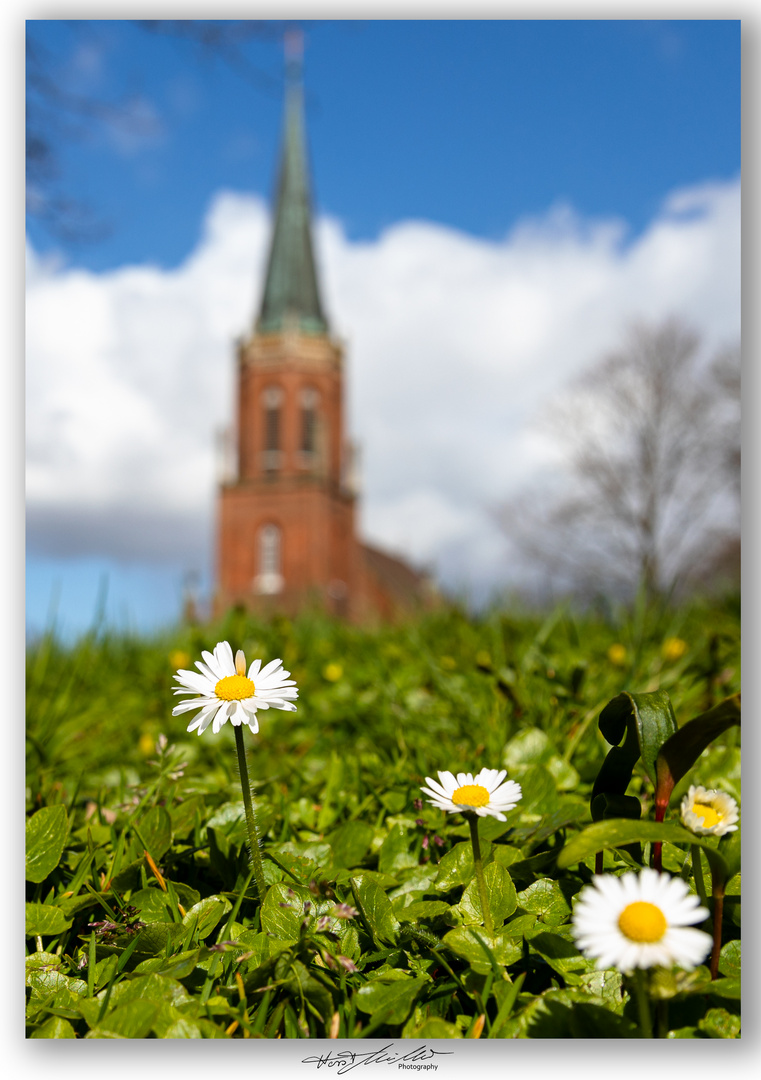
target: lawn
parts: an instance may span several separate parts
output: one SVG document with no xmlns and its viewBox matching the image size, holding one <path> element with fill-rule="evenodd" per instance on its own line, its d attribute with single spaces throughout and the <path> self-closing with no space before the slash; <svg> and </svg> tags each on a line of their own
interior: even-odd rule
<svg viewBox="0 0 761 1080">
<path fill-rule="evenodd" d="M 691 784 L 721 790 L 740 802 L 740 729 L 732 708 L 720 704 L 740 690 L 739 609 L 729 600 L 679 610 L 579 615 L 562 606 L 547 616 L 499 611 L 475 619 L 453 606 L 396 626 L 360 630 L 315 614 L 260 623 L 236 611 L 214 626 L 185 626 L 154 640 L 96 631 L 67 648 L 50 635 L 29 647 L 27 688 L 27 1036 L 34 1038 L 628 1038 L 643 1035 L 642 992 L 655 1036 L 678 1038 L 733 1038 L 739 1035 L 740 904 L 739 835 L 691 837 L 680 824 L 679 803 Z M 653 967 L 641 985 L 614 966 L 600 970 L 576 945 L 571 918 L 579 894 L 598 871 L 618 876 L 657 862 L 708 904 L 702 929 L 718 938 L 717 954 L 690 969 Z M 189 714 L 173 718 L 172 676 L 224 639 L 251 659 L 281 659 L 299 685 L 298 711 L 262 710 L 257 735 L 243 727 L 259 831 L 265 891 L 262 903 L 251 866 L 233 728 L 188 735 Z M 501 768 L 522 787 L 520 802 L 504 816 L 478 818 L 481 864 L 474 861 L 469 814 L 444 813 L 420 789 L 443 770 L 476 772 Z M 654 777 L 671 707 L 678 727 L 710 711 L 693 729 L 701 737 L 675 746 L 681 766 L 663 823 L 656 822 Z M 610 701 L 630 736 L 629 776 L 609 778 L 619 765 L 599 727 L 600 713 Z"/>
</svg>

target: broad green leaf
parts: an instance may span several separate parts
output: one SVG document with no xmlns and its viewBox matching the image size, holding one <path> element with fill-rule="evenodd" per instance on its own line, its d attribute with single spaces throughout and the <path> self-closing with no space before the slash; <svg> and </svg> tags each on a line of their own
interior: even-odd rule
<svg viewBox="0 0 761 1080">
<path fill-rule="evenodd" d="M 427 979 L 420 977 L 410 977 L 399 972 L 400 977 L 391 979 L 390 976 L 380 976 L 364 986 L 355 994 L 354 1000 L 358 1010 L 376 1017 L 379 1013 L 384 1014 L 385 1024 L 400 1024 L 405 1020 L 415 1000 L 426 985 L 430 985 Z"/>
<path fill-rule="evenodd" d="M 410 1033 L 409 1038 L 432 1040 L 437 1039 L 462 1038 L 464 1033 L 454 1024 L 447 1021 L 440 1017 L 433 1016 L 426 1019 L 423 1024 L 416 1028 Z"/>
<path fill-rule="evenodd" d="M 539 728 L 530 727 L 523 730 L 509 740 L 504 749 L 502 761 L 504 767 L 508 769 L 511 776 L 518 769 L 531 765 L 546 763 L 553 755 L 554 749 L 547 734 Z"/>
<path fill-rule="evenodd" d="M 523 954 L 522 945 L 503 928 L 490 937 L 483 928 L 460 926 L 449 931 L 442 940 L 446 947 L 469 963 L 478 972 L 486 974 L 493 969 L 489 951 L 498 965 L 507 966 L 520 959 Z"/>
<path fill-rule="evenodd" d="M 306 888 L 279 882 L 270 887 L 261 908 L 261 926 L 264 931 L 283 941 L 294 942 L 298 940 L 302 923 L 305 917 L 304 904 L 308 899 L 310 903 L 314 899 Z"/>
<path fill-rule="evenodd" d="M 371 825 L 362 821 L 351 821 L 334 831 L 328 838 L 332 851 L 332 867 L 339 867 L 354 868 L 360 863 L 368 851 L 374 835 L 374 831 Z"/>
<path fill-rule="evenodd" d="M 741 713 L 740 695 L 738 694 L 724 700 L 712 709 L 689 721 L 667 739 L 660 748 L 656 761 L 656 797 L 659 806 L 667 806 L 674 787 L 694 764 L 708 745 L 732 726 L 739 726 Z"/>
<path fill-rule="evenodd" d="M 739 1016 L 731 1013 L 722 1008 L 713 1008 L 708 1010 L 705 1016 L 698 1021 L 698 1029 L 704 1032 L 711 1038 L 740 1038 L 741 1020 Z"/>
<path fill-rule="evenodd" d="M 722 975 L 732 978 L 739 979 L 741 974 L 741 943 L 739 939 L 735 939 L 722 947 L 720 955 L 719 966 L 719 971 Z"/>
<path fill-rule="evenodd" d="M 558 796 L 555 781 L 544 765 L 532 765 L 521 775 L 520 780 L 522 795 L 518 808 L 521 814 L 530 813 L 544 815 L 551 815 L 556 813 L 559 808 Z"/>
<path fill-rule="evenodd" d="M 76 1038 L 76 1034 L 73 1027 L 69 1021 L 59 1016 L 51 1016 L 48 1020 L 31 1034 L 30 1038 L 45 1039 Z"/>
<path fill-rule="evenodd" d="M 130 904 L 139 910 L 142 922 L 168 922 L 173 921 L 168 905 L 169 901 L 166 893 L 157 887 L 148 887 L 133 894 L 130 900 Z"/>
<path fill-rule="evenodd" d="M 696 845 L 705 853 L 713 872 L 719 874 L 722 880 L 727 880 L 728 867 L 724 858 L 705 838 L 697 836 L 680 825 L 649 821 L 630 821 L 622 818 L 594 823 L 568 841 L 557 856 L 558 869 L 564 869 L 589 857 L 607 847 L 617 847 L 637 842 L 653 842 L 658 841 Z"/>
<path fill-rule="evenodd" d="M 72 925 L 72 920 L 67 920 L 63 911 L 56 906 L 37 903 L 26 903 L 25 910 L 26 936 L 56 936 Z"/>
<path fill-rule="evenodd" d="M 194 936 L 200 939 L 206 939 L 225 914 L 231 910 L 232 906 L 228 899 L 218 896 L 212 896 L 202 900 L 191 908 L 183 918 L 182 925 L 186 930 L 192 926 L 195 928 Z"/>
<path fill-rule="evenodd" d="M 395 944 L 397 937 L 399 924 L 392 907 L 390 900 L 380 887 L 373 882 L 359 877 L 351 879 L 352 893 L 363 917 L 367 924 L 371 934 L 378 944 Z"/>
<path fill-rule="evenodd" d="M 486 866 L 484 876 L 487 898 L 494 926 L 500 926 L 517 908 L 516 890 L 507 870 L 496 861 Z M 465 923 L 484 923 L 480 894 L 475 877 L 465 889 L 459 907 L 465 917 Z"/>
<path fill-rule="evenodd" d="M 403 869 L 418 866 L 417 856 L 409 851 L 411 839 L 407 830 L 398 824 L 390 830 L 381 847 L 378 858 L 378 869 L 385 873 L 394 874 Z"/>
<path fill-rule="evenodd" d="M 450 910 L 450 905 L 443 901 L 435 901 L 417 900 L 406 906 L 395 911 L 396 916 L 399 922 L 417 921 L 417 920 L 433 918 L 446 913 Z"/>
<path fill-rule="evenodd" d="M 59 864 L 68 832 L 68 822 L 66 810 L 62 804 L 50 807 L 44 807 L 37 811 L 26 823 L 26 880 L 38 883 L 42 882 Z"/>
<path fill-rule="evenodd" d="M 727 881 L 734 877 L 740 870 L 741 848 L 741 829 L 739 825 L 736 830 L 721 838 L 719 845 L 719 852 L 726 862 L 727 866 Z"/>
<path fill-rule="evenodd" d="M 157 974 L 149 974 L 125 980 L 115 985 L 111 998 L 111 1005 L 122 1005 L 126 1003 L 141 1000 L 157 1002 L 165 1002 L 177 1006 L 192 1002 L 192 998 L 179 981 Z"/>
<path fill-rule="evenodd" d="M 649 693 L 635 694 L 623 692 L 609 702 L 601 712 L 598 723 L 600 731 L 612 748 L 606 757 L 595 781 L 590 801 L 592 816 L 595 821 L 615 817 L 640 818 L 639 802 L 626 794 L 636 761 L 641 756 L 646 771 L 655 786 L 656 780 L 655 763 L 658 752 L 669 737 L 676 732 L 677 726 L 670 700 L 665 691 L 657 691 Z"/>
<path fill-rule="evenodd" d="M 568 985 L 578 985 L 581 980 L 581 976 L 594 970 L 595 964 L 583 956 L 573 943 L 558 934 L 546 930 L 536 934 L 532 932 L 528 937 L 530 950 L 539 954 L 551 968 L 563 977 Z"/>
<path fill-rule="evenodd" d="M 571 912 L 570 906 L 557 882 L 543 877 L 518 894 L 517 899 L 517 906 L 527 913 L 536 915 L 541 922 L 551 926 L 564 924 Z"/>
<path fill-rule="evenodd" d="M 446 892 L 458 886 L 467 884 L 474 875 L 474 865 L 472 847 L 470 841 L 464 841 L 457 844 L 441 858 L 435 884 L 441 892 Z M 482 859 L 486 864 L 490 859 L 493 846 L 489 841 L 480 841 Z"/>
<path fill-rule="evenodd" d="M 163 806 L 153 806 L 140 821 L 138 825 L 142 842 L 154 861 L 158 863 L 170 847 L 172 839 L 172 822 L 168 812 Z"/>
<path fill-rule="evenodd" d="M 142 1000 L 132 1000 L 109 1011 L 87 1037 L 112 1037 L 134 1039 L 145 1038 L 150 1031 L 158 1006 L 157 1002 Z"/>
<path fill-rule="evenodd" d="M 175 806 L 169 811 L 171 819 L 171 828 L 173 836 L 181 839 L 187 836 L 194 827 L 197 814 L 200 814 L 203 821 L 204 801 L 201 796 L 192 796 Z"/>
<path fill-rule="evenodd" d="M 739 1001 L 741 998 L 741 979 L 732 977 L 733 978 L 726 977 L 717 979 L 711 983 L 707 989 L 710 994 L 722 998 Z"/>
</svg>

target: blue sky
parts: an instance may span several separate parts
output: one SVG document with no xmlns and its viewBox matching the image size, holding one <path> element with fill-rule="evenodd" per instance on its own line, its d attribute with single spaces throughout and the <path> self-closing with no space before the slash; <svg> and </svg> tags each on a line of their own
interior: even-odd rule
<svg viewBox="0 0 761 1080">
<path fill-rule="evenodd" d="M 659 300 L 643 285 L 639 308 L 626 303 L 647 276 L 639 267 L 646 258 L 660 259 L 660 244 L 706 234 L 718 248 L 732 232 L 740 165 L 740 24 L 736 21 L 401 21 L 315 22 L 305 24 L 307 113 L 316 202 L 324 235 L 321 247 L 329 311 L 339 312 L 339 328 L 357 342 L 351 408 L 368 456 L 367 528 L 371 535 L 441 567 L 464 588 L 473 582 L 452 552 L 467 539 L 430 474 L 408 493 L 379 464 L 389 424 L 366 410 L 374 361 L 366 347 L 374 315 L 346 267 L 371 265 L 366 297 L 392 296 L 391 264 L 405 266 L 442 243 L 453 258 L 503 258 L 510 274 L 521 252 L 543 253 L 548 282 L 570 250 L 589 268 L 603 251 L 623 315 L 657 312 Z M 78 133 L 62 126 L 54 136 L 61 193 L 85 202 L 108 231 L 96 242 L 63 241 L 30 217 L 30 312 L 40 312 L 87 287 L 119 326 L 140 267 L 145 295 L 186 282 L 196 263 L 211 267 L 238 256 L 233 235 L 250 235 L 251 268 L 229 279 L 240 283 L 241 299 L 219 341 L 247 329 L 256 302 L 266 230 L 265 203 L 273 187 L 281 124 L 282 48 L 276 35 L 251 40 L 242 48 L 247 68 L 230 66 L 186 41 L 146 32 L 127 22 L 40 22 L 31 23 L 29 33 L 46 52 L 48 69 L 65 92 L 112 103 L 129 99 L 141 131 L 88 122 Z M 184 572 L 198 570 L 208 585 L 208 527 L 191 555 L 172 557 L 137 543 L 133 559 L 107 537 L 88 543 L 72 540 L 76 499 L 67 518 L 31 484 L 31 504 L 47 523 L 45 537 L 31 528 L 27 575 L 29 624 L 44 625 L 56 581 L 60 616 L 71 630 L 86 626 L 104 573 L 110 580 L 109 617 L 118 622 L 149 628 L 176 614 Z M 455 308 L 470 309 L 459 283 L 439 310 L 431 305 L 425 324 L 398 324 L 399 342 L 426 335 Z M 44 491 L 55 488 L 52 466 L 57 444 L 40 440 L 31 453 Z M 729 298 L 703 330 L 718 341 L 740 325 Z M 672 304 L 703 313 L 716 289 L 706 280 L 688 296 L 676 290 Z M 419 522 L 440 507 L 440 534 L 451 532 L 450 549 L 422 540 Z M 92 505 L 81 503 L 84 522 L 109 480 L 92 474 L 82 452 L 80 490 L 92 482 Z M 28 363 L 34 379 L 49 365 L 74 363 L 32 343 Z M 32 399 L 28 422 L 50 431 L 50 416 L 66 421 L 66 405 L 49 402 L 46 422 Z M 199 448 L 227 408 L 223 396 L 216 416 L 199 420 Z M 93 380 L 98 350 L 86 375 L 72 365 L 71 379 Z M 151 313 L 157 343 L 170 330 Z M 525 418 L 505 412 L 499 422 L 518 428 Z"/>
</svg>

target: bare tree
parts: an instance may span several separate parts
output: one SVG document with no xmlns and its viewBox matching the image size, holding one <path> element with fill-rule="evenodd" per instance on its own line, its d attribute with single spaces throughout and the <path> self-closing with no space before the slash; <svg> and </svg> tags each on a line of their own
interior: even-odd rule
<svg viewBox="0 0 761 1080">
<path fill-rule="evenodd" d="M 588 594 L 597 591 L 631 596 L 641 585 L 650 597 L 690 588 L 708 573 L 720 550 L 732 546 L 739 534 L 739 349 L 727 349 L 712 360 L 706 359 L 698 334 L 673 317 L 658 325 L 638 324 L 631 328 L 623 348 L 609 355 L 576 380 L 553 409 L 550 428 L 564 451 L 564 464 L 554 486 L 542 494 L 524 494 L 499 512 L 504 530 L 519 551 L 544 568 L 554 585 Z"/>
</svg>

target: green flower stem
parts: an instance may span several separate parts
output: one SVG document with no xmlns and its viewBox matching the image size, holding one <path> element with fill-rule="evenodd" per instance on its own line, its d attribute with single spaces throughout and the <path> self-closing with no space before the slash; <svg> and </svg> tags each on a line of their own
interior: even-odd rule
<svg viewBox="0 0 761 1080">
<path fill-rule="evenodd" d="M 641 968 L 636 968 L 633 975 L 633 980 L 639 1013 L 640 1029 L 640 1038 L 652 1039 L 653 1035 L 651 1014 L 649 996 L 647 988 L 647 975 L 645 970 Z"/>
<path fill-rule="evenodd" d="M 259 841 L 248 773 L 245 748 L 243 737 L 243 724 L 234 727 L 241 785 L 243 797 L 253 871 L 261 904 L 263 904 L 266 891 Z"/>
<path fill-rule="evenodd" d="M 470 829 L 474 860 L 475 871 L 480 895 L 485 930 L 491 936 L 493 932 L 493 925 L 486 890 L 482 859 L 478 834 L 478 817 L 475 813 L 467 814 Z"/>
<path fill-rule="evenodd" d="M 702 867 L 701 854 L 699 846 L 692 844 L 691 849 L 693 874 L 696 890 L 701 902 L 704 907 L 708 907 L 707 897 L 706 893 Z"/>
<path fill-rule="evenodd" d="M 713 888 L 713 945 L 710 962 L 710 971 L 712 980 L 717 979 L 722 941 L 722 926 L 724 893 L 725 889 L 723 881 L 719 881 L 714 877 L 712 882 Z"/>
</svg>

